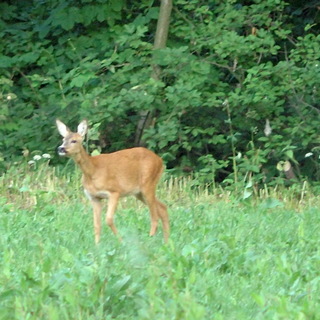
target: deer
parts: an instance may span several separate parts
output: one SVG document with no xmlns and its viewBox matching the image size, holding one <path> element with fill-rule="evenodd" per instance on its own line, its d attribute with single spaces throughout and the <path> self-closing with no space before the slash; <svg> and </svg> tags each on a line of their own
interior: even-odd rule
<svg viewBox="0 0 320 320">
<path fill-rule="evenodd" d="M 120 198 L 132 195 L 148 206 L 150 213 L 151 221 L 150 236 L 154 236 L 157 230 L 159 218 L 162 222 L 164 241 L 167 242 L 170 234 L 169 218 L 166 205 L 158 200 L 156 196 L 156 188 L 159 180 L 163 172 L 164 167 L 162 159 L 152 151 L 142 147 L 135 147 L 110 153 L 105 153 L 93 156 L 89 155 L 83 147 L 83 141 L 88 129 L 88 124 L 87 120 L 82 120 L 77 128 L 77 132 L 73 132 L 60 120 L 56 118 L 56 124 L 58 131 L 63 138 L 63 143 L 57 149 L 59 155 L 72 158 L 82 172 L 82 183 L 85 194 L 91 202 L 93 209 L 93 219 L 95 242 L 96 244 L 100 243 L 102 202 L 103 199 L 108 199 L 108 205 L 106 215 L 106 223 L 111 229 L 114 235 L 118 236 L 121 241 L 117 229 L 114 222 L 114 215 Z"/>
</svg>

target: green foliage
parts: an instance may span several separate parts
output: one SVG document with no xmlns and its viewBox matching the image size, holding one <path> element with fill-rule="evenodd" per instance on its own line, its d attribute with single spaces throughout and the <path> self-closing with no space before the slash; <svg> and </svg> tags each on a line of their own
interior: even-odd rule
<svg viewBox="0 0 320 320">
<path fill-rule="evenodd" d="M 153 51 L 152 46 L 158 13 L 158 3 L 151 1 L 133 2 L 121 0 L 81 1 L 55 1 L 14 1 L 0 4 L 1 29 L 0 60 L 0 166 L 4 167 L 21 155 L 23 149 L 53 153 L 60 140 L 54 129 L 54 120 L 57 116 L 74 125 L 82 118 L 87 117 L 94 128 L 90 148 L 111 151 L 133 146 L 134 134 L 142 111 L 152 111 L 153 121 L 144 132 L 144 139 L 150 148 L 163 155 L 168 167 L 180 172 L 188 168 L 203 182 L 248 183 L 248 177 L 256 183 L 273 182 L 280 176 L 275 165 L 280 161 L 291 160 L 298 179 L 320 180 L 320 172 L 317 158 L 320 70 L 319 19 L 316 2 L 305 4 L 300 1 L 271 0 L 267 1 L 196 1 L 176 0 L 174 4 L 167 48 Z M 266 137 L 264 131 L 266 120 L 270 122 L 272 133 Z M 151 78 L 155 64 L 160 70 L 158 80 Z M 312 151 L 313 157 L 304 158 Z"/>
</svg>

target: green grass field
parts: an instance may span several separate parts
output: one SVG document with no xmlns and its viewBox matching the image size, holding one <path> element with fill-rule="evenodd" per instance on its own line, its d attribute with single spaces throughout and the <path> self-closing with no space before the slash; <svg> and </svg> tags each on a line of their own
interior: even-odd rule
<svg viewBox="0 0 320 320">
<path fill-rule="evenodd" d="M 306 195 L 303 203 L 278 195 L 279 201 L 262 199 L 247 204 L 232 199 L 232 194 L 202 191 L 196 192 L 186 183 L 171 182 L 160 184 L 159 197 L 168 204 L 171 221 L 171 238 L 168 245 L 163 244 L 161 228 L 154 238 L 148 237 L 149 217 L 147 209 L 133 199 L 122 200 L 116 214 L 116 223 L 124 241 L 120 243 L 104 225 L 101 243 L 96 247 L 94 243 L 91 208 L 82 192 L 78 174 L 57 178 L 53 169 L 40 168 L 35 171 L 17 170 L 1 177 L 0 218 L 0 319 L 58 319 L 118 319 L 160 320 L 177 319 L 320 319 L 320 270 L 319 229 L 320 225 L 319 202 L 313 195 Z"/>
</svg>

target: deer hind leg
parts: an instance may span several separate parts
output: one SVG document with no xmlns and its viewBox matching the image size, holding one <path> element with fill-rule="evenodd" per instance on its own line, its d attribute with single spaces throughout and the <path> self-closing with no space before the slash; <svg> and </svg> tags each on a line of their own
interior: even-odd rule
<svg viewBox="0 0 320 320">
<path fill-rule="evenodd" d="M 162 222 L 163 229 L 164 241 L 167 242 L 170 234 L 170 229 L 169 218 L 166 205 L 161 202 L 157 199 L 156 198 L 157 205 L 157 209 L 158 215 L 160 218 Z"/>
<path fill-rule="evenodd" d="M 151 220 L 151 226 L 149 234 L 150 236 L 154 236 L 157 230 L 158 223 L 159 219 L 156 200 L 154 193 L 150 192 L 143 192 L 136 195 L 137 199 L 141 200 L 144 203 L 149 207 L 150 214 Z"/>
<path fill-rule="evenodd" d="M 98 244 L 100 240 L 101 228 L 101 215 L 102 205 L 100 200 L 98 199 L 92 199 L 93 213 L 94 232 L 95 236 L 95 243 Z"/>
<path fill-rule="evenodd" d="M 117 235 L 118 232 L 116 227 L 114 223 L 114 216 L 116 208 L 118 203 L 119 197 L 120 195 L 117 193 L 111 193 L 109 196 L 107 213 L 106 214 L 106 222 L 107 224 L 111 229 L 114 234 Z"/>
</svg>

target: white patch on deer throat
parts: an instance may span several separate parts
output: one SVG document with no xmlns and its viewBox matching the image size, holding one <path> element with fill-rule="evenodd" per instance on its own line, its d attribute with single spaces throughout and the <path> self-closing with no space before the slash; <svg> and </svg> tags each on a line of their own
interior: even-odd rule
<svg viewBox="0 0 320 320">
<path fill-rule="evenodd" d="M 96 193 L 95 196 L 99 198 L 103 198 L 105 199 L 109 197 L 110 193 L 107 191 L 100 191 Z"/>
<path fill-rule="evenodd" d="M 93 194 L 91 193 L 86 189 L 84 189 L 84 192 L 86 196 L 89 200 L 93 200 L 93 198 L 97 198 L 104 199 L 108 198 L 110 194 L 108 191 L 99 191 Z"/>
<path fill-rule="evenodd" d="M 92 197 L 90 193 L 85 189 L 84 188 L 84 192 L 87 198 L 91 201 L 92 199 Z"/>
</svg>

